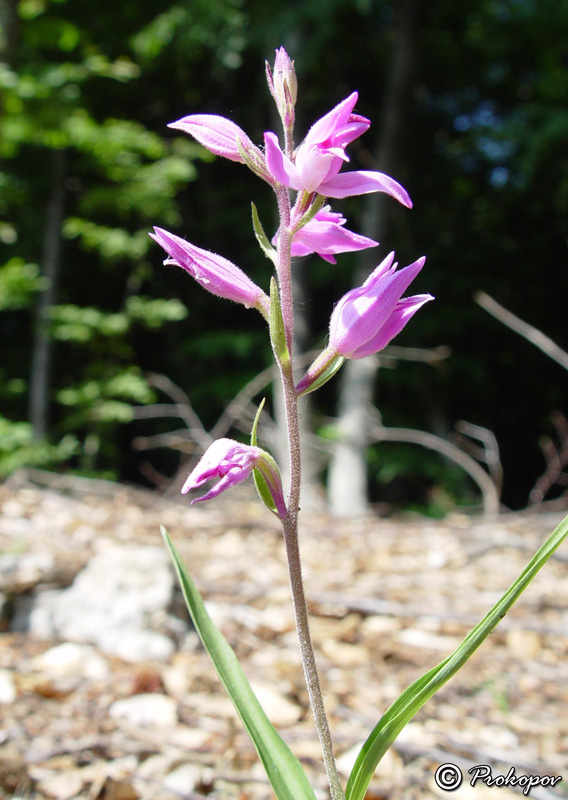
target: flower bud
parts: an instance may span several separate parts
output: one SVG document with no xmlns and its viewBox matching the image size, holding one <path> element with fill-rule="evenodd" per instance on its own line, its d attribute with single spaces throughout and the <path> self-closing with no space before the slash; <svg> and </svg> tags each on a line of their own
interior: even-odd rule
<svg viewBox="0 0 568 800">
<path fill-rule="evenodd" d="M 287 86 L 290 99 L 294 106 L 297 99 L 297 79 L 293 62 L 282 46 L 276 53 L 273 76 L 275 97 L 281 106 L 286 99 L 285 87 Z"/>
<path fill-rule="evenodd" d="M 240 268 L 220 255 L 206 251 L 156 226 L 150 236 L 161 245 L 170 257 L 163 263 L 179 265 L 212 294 L 243 304 L 247 308 L 256 308 L 267 318 L 270 303 L 266 295 Z"/>
<path fill-rule="evenodd" d="M 275 101 L 282 120 L 288 129 L 292 126 L 294 118 L 294 108 L 297 98 L 297 79 L 294 67 L 294 63 L 290 58 L 285 49 L 282 47 L 277 50 L 273 72 L 267 61 L 266 66 L 267 80 L 270 91 Z"/>
<path fill-rule="evenodd" d="M 185 481 L 181 493 L 185 494 L 211 480 L 219 480 L 205 495 L 192 500 L 192 504 L 214 498 L 223 492 L 245 481 L 255 469 L 259 470 L 272 499 L 278 516 L 282 518 L 288 515 L 282 489 L 280 474 L 276 463 L 269 453 L 256 446 L 245 445 L 227 438 L 222 438 L 213 442 Z"/>
</svg>

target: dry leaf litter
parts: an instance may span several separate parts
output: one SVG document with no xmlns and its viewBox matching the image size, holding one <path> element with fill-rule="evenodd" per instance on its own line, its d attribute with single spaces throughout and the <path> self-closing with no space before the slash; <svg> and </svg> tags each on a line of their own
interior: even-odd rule
<svg viewBox="0 0 568 800">
<path fill-rule="evenodd" d="M 0 797 L 111 800 L 269 799 L 273 796 L 253 748 L 192 629 L 160 537 L 159 525 L 166 525 L 206 601 L 211 615 L 231 644 L 268 715 L 303 764 L 319 798 L 327 798 L 320 753 L 309 711 L 293 622 L 282 538 L 278 522 L 244 491 L 202 507 L 123 486 L 23 472 L 1 487 L 0 553 Z M 407 685 L 448 655 L 519 574 L 562 514 L 504 515 L 492 522 L 457 514 L 438 522 L 419 517 L 341 521 L 320 515 L 305 514 L 300 531 L 314 642 L 340 769 L 345 779 L 361 744 L 387 707 Z M 448 761 L 466 770 L 477 764 L 490 764 L 494 773 L 564 775 L 554 789 L 534 788 L 529 795 L 537 800 L 568 798 L 568 549 L 562 547 L 467 666 L 420 711 L 383 761 L 369 789 L 368 800 L 409 800 L 448 797 L 433 781 L 437 766 Z M 467 777 L 453 796 L 458 800 L 519 797 L 521 791 L 468 784 Z"/>
</svg>

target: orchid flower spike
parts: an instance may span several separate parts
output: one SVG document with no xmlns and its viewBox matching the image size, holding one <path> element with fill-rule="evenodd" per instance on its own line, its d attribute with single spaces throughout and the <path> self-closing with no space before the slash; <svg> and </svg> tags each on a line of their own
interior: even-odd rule
<svg viewBox="0 0 568 800">
<path fill-rule="evenodd" d="M 340 214 L 331 210 L 330 206 L 326 205 L 307 223 L 294 234 L 291 246 L 291 256 L 305 256 L 315 252 L 330 263 L 335 264 L 336 260 L 333 254 L 356 251 L 377 246 L 378 242 L 353 232 L 344 227 L 347 219 Z M 275 235 L 273 242 L 277 239 Z"/>
<path fill-rule="evenodd" d="M 280 475 L 276 463 L 270 454 L 256 446 L 242 444 L 228 438 L 222 438 L 212 443 L 188 477 L 180 493 L 185 494 L 218 477 L 219 481 L 204 495 L 192 500 L 192 504 L 214 498 L 223 492 L 245 481 L 251 474 L 254 469 L 258 469 L 264 478 L 273 500 L 279 517 L 284 518 L 287 514 L 286 504 L 284 499 Z"/>
<path fill-rule="evenodd" d="M 402 186 L 385 174 L 372 171 L 356 171 L 339 174 L 344 162 L 349 161 L 344 148 L 369 128 L 371 122 L 363 116 L 352 113 L 359 95 L 354 92 L 314 124 L 297 150 L 292 162 L 281 149 L 276 135 L 272 132 L 265 132 L 265 151 L 267 168 L 276 181 L 297 191 L 315 192 L 326 197 L 342 198 L 348 196 L 379 192 L 387 193 L 404 205 L 411 208 L 411 200 Z"/>
<path fill-rule="evenodd" d="M 197 247 L 175 235 L 155 226 L 150 236 L 161 245 L 170 257 L 163 263 L 177 265 L 184 269 L 212 294 L 243 304 L 247 308 L 256 308 L 267 318 L 269 311 L 269 298 L 241 269 L 225 258 Z"/>
</svg>

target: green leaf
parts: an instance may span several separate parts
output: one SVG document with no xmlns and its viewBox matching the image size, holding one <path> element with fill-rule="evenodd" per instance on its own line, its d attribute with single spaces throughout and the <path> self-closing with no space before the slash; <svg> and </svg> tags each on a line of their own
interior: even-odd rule
<svg viewBox="0 0 568 800">
<path fill-rule="evenodd" d="M 261 248 L 267 257 L 276 265 L 277 255 L 275 250 L 272 246 L 265 232 L 259 217 L 257 209 L 254 203 L 251 203 L 252 209 L 253 231 L 254 229 L 255 236 Z"/>
<path fill-rule="evenodd" d="M 46 288 L 46 280 L 41 275 L 39 267 L 35 264 L 27 263 L 21 258 L 15 257 L 0 267 L 0 310 L 10 310 L 23 309 L 31 304 L 35 293 Z M 0 227 L 0 242 L 6 241 L 9 245 L 9 225 Z M 6 239 L 2 237 L 4 231 Z"/>
<path fill-rule="evenodd" d="M 203 601 L 189 575 L 166 530 L 162 526 L 161 531 L 173 561 L 189 612 L 198 633 L 213 662 L 218 674 L 254 744 L 278 800 L 315 800 L 314 793 L 299 762 L 271 724 L 259 703 L 230 645 L 214 625 L 205 608 Z"/>
<path fill-rule="evenodd" d="M 283 318 L 278 289 L 275 278 L 272 276 L 270 284 L 270 312 L 269 323 L 270 337 L 276 358 L 283 365 L 290 365 L 290 356 L 287 344 Z"/>
<path fill-rule="evenodd" d="M 407 688 L 387 710 L 362 747 L 349 778 L 346 790 L 346 800 L 363 800 L 370 781 L 379 762 L 401 731 L 417 712 L 464 664 L 489 635 L 568 534 L 568 515 L 539 549 L 519 577 L 481 622 L 477 624 L 453 654 L 425 674 Z"/>
</svg>

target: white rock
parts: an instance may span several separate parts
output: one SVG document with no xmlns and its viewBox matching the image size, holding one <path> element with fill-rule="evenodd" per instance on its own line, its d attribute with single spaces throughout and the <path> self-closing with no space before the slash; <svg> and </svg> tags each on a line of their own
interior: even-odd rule
<svg viewBox="0 0 568 800">
<path fill-rule="evenodd" d="M 189 763 L 183 763 L 164 777 L 162 781 L 162 785 L 169 790 L 182 796 L 185 796 L 196 789 L 201 777 L 201 767 L 197 765 Z"/>
<path fill-rule="evenodd" d="M 82 645 L 68 642 L 49 649 L 41 655 L 35 657 L 30 663 L 33 670 L 46 673 L 50 676 L 72 675 L 97 680 L 106 678 L 110 670 L 106 661 L 91 645 Z"/>
<path fill-rule="evenodd" d="M 16 699 L 17 693 L 13 672 L 9 670 L 3 669 L 0 672 L 0 703 L 5 704 L 11 703 Z"/>
<path fill-rule="evenodd" d="M 83 781 L 81 776 L 77 770 L 70 773 L 63 773 L 55 774 L 38 782 L 39 787 L 44 794 L 59 800 L 71 800 L 77 796 L 83 787 Z"/>
<path fill-rule="evenodd" d="M 78 575 L 70 588 L 63 590 L 38 593 L 27 619 L 29 633 L 42 638 L 58 638 L 70 642 L 95 644 L 102 651 L 132 662 L 169 659 L 175 649 L 172 638 L 163 634 L 164 629 L 178 630 L 175 625 L 168 626 L 169 612 L 176 590 L 176 582 L 167 552 L 160 547 L 113 546 L 94 557 Z"/>
<path fill-rule="evenodd" d="M 110 716 L 115 719 L 123 719 L 132 724 L 140 726 L 158 726 L 162 727 L 173 726 L 177 723 L 177 704 L 173 699 L 164 695 L 155 693 L 135 695 L 129 698 L 114 702 L 109 709 Z"/>
<path fill-rule="evenodd" d="M 436 634 L 417 628 L 406 628 L 398 633 L 397 638 L 401 643 L 415 647 L 445 652 L 449 655 L 460 643 L 460 639 L 457 637 Z"/>
<path fill-rule="evenodd" d="M 303 714 L 303 710 L 297 705 L 288 699 L 269 685 L 259 682 L 251 682 L 251 686 L 259 702 L 263 708 L 267 716 L 274 725 L 290 725 L 298 721 Z"/>
<path fill-rule="evenodd" d="M 168 637 L 153 631 L 137 630 L 127 630 L 111 628 L 107 631 L 102 631 L 98 639 L 98 645 L 103 652 L 116 656 L 130 662 L 137 663 L 149 660 L 166 661 L 173 653 L 175 649 L 174 642 Z"/>
</svg>

